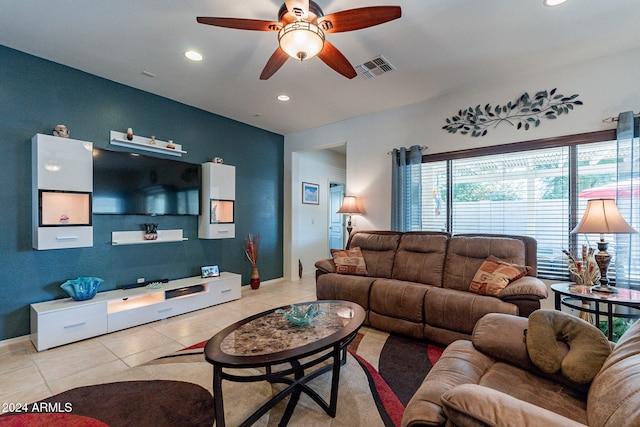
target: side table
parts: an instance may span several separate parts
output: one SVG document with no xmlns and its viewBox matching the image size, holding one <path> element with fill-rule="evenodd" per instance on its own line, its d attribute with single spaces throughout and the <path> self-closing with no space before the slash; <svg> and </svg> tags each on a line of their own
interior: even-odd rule
<svg viewBox="0 0 640 427">
<path fill-rule="evenodd" d="M 561 310 L 562 305 L 583 312 L 595 314 L 598 326 L 600 315 L 606 315 L 608 323 L 608 339 L 613 340 L 613 317 L 632 319 L 636 319 L 640 318 L 640 291 L 623 288 L 616 288 L 617 293 L 603 293 L 591 291 L 591 286 L 585 285 L 580 285 L 570 282 L 561 282 L 550 285 L 555 295 L 555 310 Z M 638 312 L 635 313 L 615 313 L 615 306 L 621 306 L 628 307 Z M 595 302 L 595 308 L 591 310 L 590 305 L 584 306 L 580 302 Z M 605 304 L 605 308 L 601 310 L 601 304 Z"/>
</svg>

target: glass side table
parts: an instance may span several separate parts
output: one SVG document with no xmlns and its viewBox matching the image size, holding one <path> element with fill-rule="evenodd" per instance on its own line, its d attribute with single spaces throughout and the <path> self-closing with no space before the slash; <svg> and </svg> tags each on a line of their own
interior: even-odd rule
<svg viewBox="0 0 640 427">
<path fill-rule="evenodd" d="M 604 293 L 591 291 L 591 286 L 585 285 L 580 285 L 570 282 L 561 282 L 550 285 L 555 295 L 555 310 L 561 310 L 562 305 L 582 312 L 594 314 L 596 319 L 596 325 L 599 325 L 600 315 L 606 315 L 608 324 L 608 339 L 613 340 L 613 318 L 637 319 L 640 318 L 640 291 L 623 288 L 616 288 L 618 293 Z M 615 312 L 615 306 L 623 306 L 631 309 L 634 313 L 619 313 Z M 590 304 L 581 304 L 584 302 L 595 302 L 593 310 Z"/>
</svg>

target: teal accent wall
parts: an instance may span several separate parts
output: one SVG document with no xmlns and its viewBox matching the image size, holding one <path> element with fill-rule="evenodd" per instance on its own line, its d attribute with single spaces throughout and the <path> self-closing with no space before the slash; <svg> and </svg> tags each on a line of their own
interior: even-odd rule
<svg viewBox="0 0 640 427">
<path fill-rule="evenodd" d="M 283 277 L 283 136 L 254 127 L 5 47 L 0 45 L 0 174 L 2 178 L 0 194 L 1 217 L 0 228 L 0 340 L 25 335 L 30 331 L 29 304 L 67 296 L 59 287 L 65 280 L 83 276 L 97 276 L 105 280 L 99 291 L 113 290 L 142 277 L 147 279 L 178 278 L 200 275 L 200 266 L 218 264 L 221 270 L 242 274 L 243 284 L 249 284 L 251 267 L 242 250 L 247 233 L 260 234 L 261 241 L 258 265 L 262 281 Z M 197 217 L 165 217 L 93 215 L 94 245 L 90 248 L 39 251 L 32 249 L 31 198 L 31 137 L 37 133 L 51 134 L 52 128 L 59 123 L 67 125 L 71 132 L 71 138 L 93 142 L 96 147 L 109 148 L 109 131 L 132 128 L 137 135 L 146 136 L 154 135 L 160 140 L 172 139 L 188 152 L 181 160 L 192 163 L 202 163 L 221 156 L 225 163 L 236 166 L 236 239 L 200 240 L 197 236 Z M 189 241 L 143 245 L 111 246 L 111 231 L 141 230 L 141 223 L 158 222 L 160 229 L 182 228 Z"/>
</svg>

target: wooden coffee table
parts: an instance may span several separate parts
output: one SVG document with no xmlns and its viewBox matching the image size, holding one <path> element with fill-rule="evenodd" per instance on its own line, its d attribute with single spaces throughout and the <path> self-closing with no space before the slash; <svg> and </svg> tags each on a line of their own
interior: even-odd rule
<svg viewBox="0 0 640 427">
<path fill-rule="evenodd" d="M 295 304 L 299 306 L 313 305 L 325 314 L 316 317 L 308 326 L 295 326 L 273 309 L 254 315 L 233 324 L 214 335 L 207 343 L 204 351 L 206 360 L 213 365 L 213 390 L 215 406 L 216 427 L 225 427 L 222 380 L 241 382 L 267 381 L 288 385 L 283 390 L 273 396 L 243 422 L 240 426 L 250 426 L 287 396 L 291 396 L 279 425 L 284 427 L 290 419 L 301 394 L 305 393 L 312 399 L 331 417 L 335 417 L 336 413 L 340 368 L 346 361 L 346 347 L 356 335 L 365 318 L 365 311 L 360 305 L 346 301 L 327 300 Z M 306 383 L 328 371 L 332 371 L 330 399 L 328 403 Z M 228 369 L 264 368 L 264 372 L 256 375 L 237 375 L 224 371 Z M 290 306 L 280 307 L 287 311 Z"/>
</svg>

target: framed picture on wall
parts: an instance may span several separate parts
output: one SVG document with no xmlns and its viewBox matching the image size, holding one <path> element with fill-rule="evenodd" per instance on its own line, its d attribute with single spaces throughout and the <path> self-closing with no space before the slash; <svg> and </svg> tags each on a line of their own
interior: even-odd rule
<svg viewBox="0 0 640 427">
<path fill-rule="evenodd" d="M 307 204 L 314 204 L 319 205 L 319 185 L 311 183 L 303 182 L 302 185 L 302 203 Z"/>
</svg>

